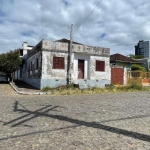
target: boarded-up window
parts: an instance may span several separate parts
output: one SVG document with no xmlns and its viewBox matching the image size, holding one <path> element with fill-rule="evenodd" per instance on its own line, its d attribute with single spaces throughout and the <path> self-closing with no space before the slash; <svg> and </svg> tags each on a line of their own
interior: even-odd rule
<svg viewBox="0 0 150 150">
<path fill-rule="evenodd" d="M 53 57 L 53 69 L 64 69 L 64 57 Z"/>
<path fill-rule="evenodd" d="M 102 61 L 96 60 L 96 71 L 100 71 L 104 72 L 105 70 L 105 61 Z"/>
</svg>

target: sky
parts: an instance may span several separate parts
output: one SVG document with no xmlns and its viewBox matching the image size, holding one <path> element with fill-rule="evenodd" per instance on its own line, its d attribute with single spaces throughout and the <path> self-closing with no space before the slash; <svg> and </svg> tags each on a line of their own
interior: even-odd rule
<svg viewBox="0 0 150 150">
<path fill-rule="evenodd" d="M 53 41 L 65 38 L 69 39 L 70 37 L 71 24 L 73 24 L 73 41 L 81 43 L 86 45 L 103 47 L 110 48 L 110 54 L 119 53 L 125 55 L 134 54 L 134 45 L 136 45 L 139 40 L 150 40 L 150 0 L 144 0 L 140 1 L 136 0 L 102 0 L 100 4 L 96 8 L 86 21 L 82 24 L 83 21 L 95 7 L 99 2 L 101 0 L 0 0 L 0 53 L 5 53 L 11 50 L 22 48 L 22 42 L 28 42 L 28 44 L 34 46 L 43 39 Z"/>
</svg>

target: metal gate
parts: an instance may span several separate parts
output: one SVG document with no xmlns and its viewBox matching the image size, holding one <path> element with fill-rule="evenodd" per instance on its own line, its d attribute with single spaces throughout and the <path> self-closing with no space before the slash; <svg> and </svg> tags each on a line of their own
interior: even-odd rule
<svg viewBox="0 0 150 150">
<path fill-rule="evenodd" d="M 115 84 L 113 85 L 120 84 L 118 85 L 123 84 L 124 78 L 124 68 L 111 68 L 111 84 Z"/>
</svg>

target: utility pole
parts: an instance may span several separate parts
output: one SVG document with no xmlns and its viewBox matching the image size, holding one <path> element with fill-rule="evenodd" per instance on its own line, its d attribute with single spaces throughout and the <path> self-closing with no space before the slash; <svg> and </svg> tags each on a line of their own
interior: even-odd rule
<svg viewBox="0 0 150 150">
<path fill-rule="evenodd" d="M 71 84 L 72 80 L 71 82 L 72 76 L 72 45 L 73 39 L 72 34 L 73 24 L 71 24 L 70 38 L 70 43 L 69 56 L 70 60 L 69 58 L 69 84 Z"/>
</svg>

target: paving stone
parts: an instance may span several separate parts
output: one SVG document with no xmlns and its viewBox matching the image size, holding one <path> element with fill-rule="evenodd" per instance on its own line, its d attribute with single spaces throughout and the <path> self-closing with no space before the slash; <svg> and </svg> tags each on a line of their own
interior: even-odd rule
<svg viewBox="0 0 150 150">
<path fill-rule="evenodd" d="M 0 84 L 0 150 L 22 150 L 20 149 L 29 150 L 67 150 L 104 150 L 108 149 L 112 150 L 139 150 L 146 150 L 150 149 L 150 99 L 149 101 L 150 92 L 141 92 L 125 93 L 85 95 L 60 96 L 42 95 L 20 95 L 15 92 L 9 84 Z"/>
</svg>

